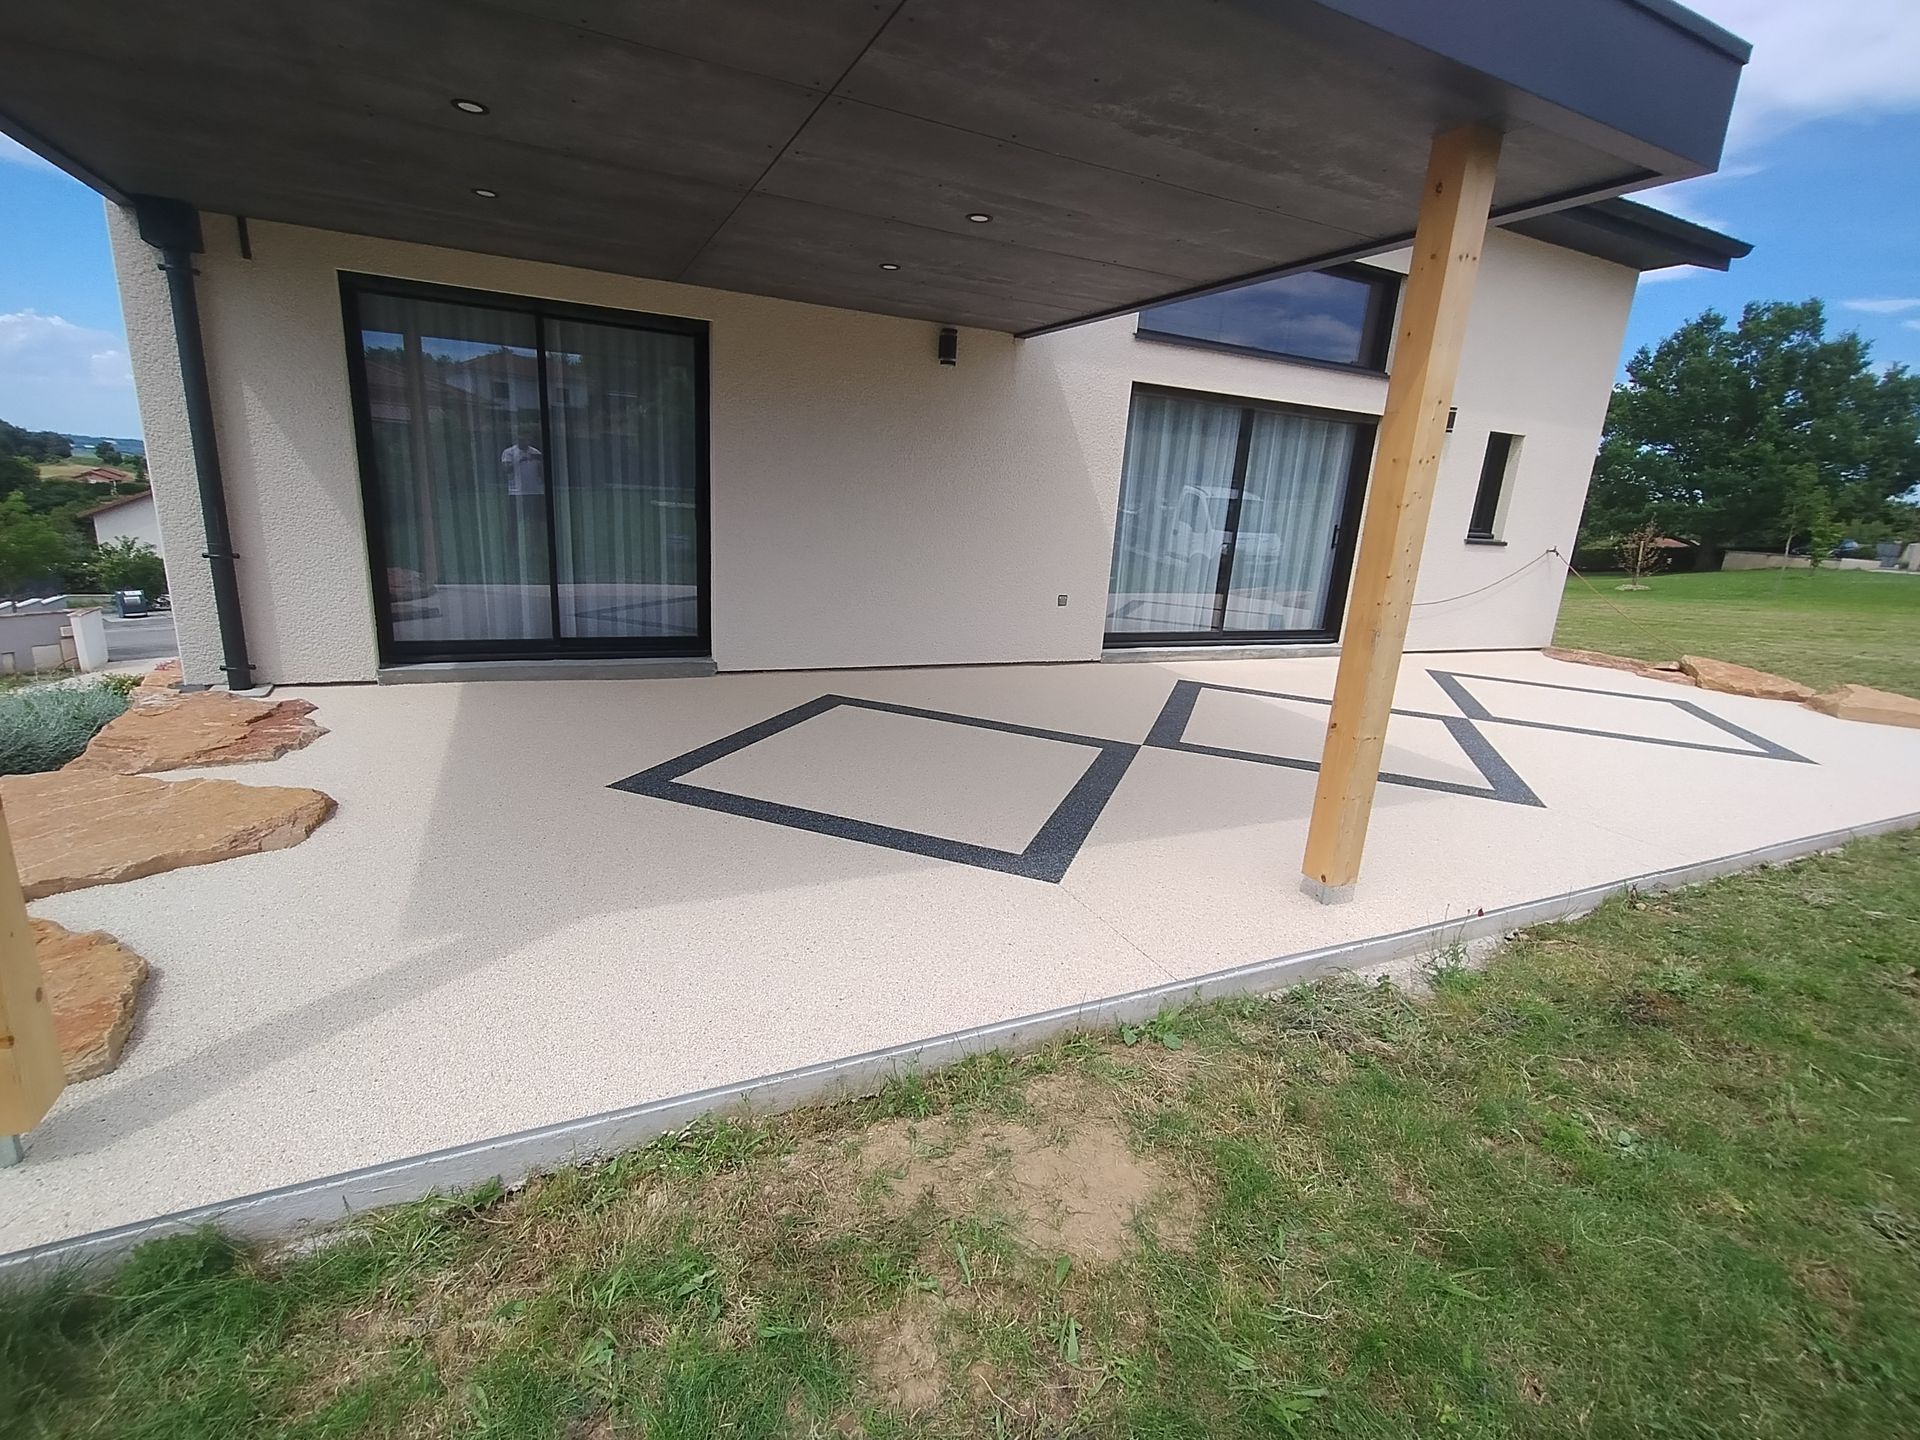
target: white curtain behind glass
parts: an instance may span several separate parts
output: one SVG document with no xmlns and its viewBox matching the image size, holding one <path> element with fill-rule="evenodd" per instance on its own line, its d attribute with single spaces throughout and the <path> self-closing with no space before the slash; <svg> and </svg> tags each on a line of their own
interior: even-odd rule
<svg viewBox="0 0 1920 1440">
<path fill-rule="evenodd" d="M 550 426 L 562 633 L 569 637 L 690 636 L 698 631 L 699 537 L 697 498 L 696 342 L 684 335 L 557 319 L 546 322 Z"/>
<path fill-rule="evenodd" d="M 1240 407 L 1141 391 L 1133 402 L 1124 464 L 1106 626 L 1109 632 L 1191 633 L 1215 627 L 1218 579 L 1241 420 Z"/>
<path fill-rule="evenodd" d="M 385 584 L 395 641 L 407 642 L 531 640 L 551 637 L 552 617 L 534 322 L 530 316 L 456 304 L 364 294 L 359 299 L 361 338 L 387 573 L 376 581 Z"/>
<path fill-rule="evenodd" d="M 1231 573 L 1225 628 L 1230 631 L 1286 631 L 1319 629 L 1323 622 L 1333 566 L 1333 543 L 1352 463 L 1355 427 L 1350 423 L 1258 409 L 1254 415 Z"/>
</svg>

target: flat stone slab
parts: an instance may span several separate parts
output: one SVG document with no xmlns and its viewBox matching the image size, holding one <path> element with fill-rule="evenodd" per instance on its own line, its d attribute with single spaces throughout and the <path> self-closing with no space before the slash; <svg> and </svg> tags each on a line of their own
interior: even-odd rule
<svg viewBox="0 0 1920 1440">
<path fill-rule="evenodd" d="M 181 663 L 177 658 L 162 660 L 146 674 L 137 688 L 135 703 L 139 703 L 139 697 L 176 692 L 182 681 Z"/>
<path fill-rule="evenodd" d="M 1546 658 L 1565 662 L 1584 664 L 1638 675 L 1684 685 L 1694 685 L 1694 679 L 1682 670 L 1679 664 L 1672 662 L 1651 662 L 1629 657 L 1587 650 L 1546 647 L 1542 652 Z"/>
<path fill-rule="evenodd" d="M 223 779 L 162 780 L 110 773 L 65 770 L 39 775 L 0 777 L 0 798 L 12 836 L 24 892 L 29 900 L 91 886 L 117 883 L 242 855 L 285 848 L 300 842 L 332 814 L 336 803 L 323 792 L 306 788 L 253 786 Z"/>
<path fill-rule="evenodd" d="M 115 1068 L 133 1023 L 139 994 L 148 974 L 147 962 L 104 931 L 74 932 L 50 920 L 31 919 L 36 959 L 43 978 L 66 1078 L 70 1083 L 94 1078 Z"/>
<path fill-rule="evenodd" d="M 128 775 L 194 767 L 270 760 L 305 746 L 326 732 L 309 718 L 315 707 L 308 700 L 290 699 L 271 702 L 212 691 L 183 695 L 161 690 L 137 696 L 132 707 L 99 731 L 82 754 L 64 767 L 70 771 L 104 771 Z"/>
<path fill-rule="evenodd" d="M 1920 729 L 1920 699 L 1856 684 L 1844 684 L 1806 701 L 1808 707 L 1840 719 Z"/>
<path fill-rule="evenodd" d="M 1708 657 L 1682 656 L 1679 664 L 1700 688 L 1721 693 L 1800 702 L 1813 698 L 1816 692 L 1810 687 L 1784 677 Z"/>
</svg>

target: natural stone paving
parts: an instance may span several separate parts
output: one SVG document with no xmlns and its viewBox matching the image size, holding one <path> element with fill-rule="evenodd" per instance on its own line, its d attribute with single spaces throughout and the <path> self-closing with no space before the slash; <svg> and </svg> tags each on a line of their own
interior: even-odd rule
<svg viewBox="0 0 1920 1440">
<path fill-rule="evenodd" d="M 257 786 L 219 779 L 160 780 L 111 772 L 68 771 L 0 778 L 0 798 L 12 836 L 25 897 L 29 900 L 95 885 L 115 883 L 246 854 L 286 848 L 301 841 L 333 813 L 335 801 L 320 791 L 304 788 Z"/>
<path fill-rule="evenodd" d="M 139 992 L 148 974 L 147 962 L 104 931 L 73 932 L 50 920 L 31 919 L 36 961 L 42 974 L 67 1081 L 76 1083 L 105 1073 L 115 1067 L 133 1024 Z"/>
<path fill-rule="evenodd" d="M 70 771 L 104 771 L 128 775 L 201 766 L 270 760 L 308 744 L 326 731 L 309 718 L 315 707 L 309 701 L 292 699 L 270 702 L 213 691 L 181 695 L 163 689 L 137 695 L 132 707 L 100 730 L 81 755 L 64 767 Z"/>
<path fill-rule="evenodd" d="M 1679 663 L 1700 689 L 1758 698 L 1803 701 L 1811 700 L 1816 692 L 1810 687 L 1787 678 L 1741 665 L 1700 656 L 1682 656 Z"/>
<path fill-rule="evenodd" d="M 1804 702 L 1811 708 L 1842 719 L 1920 729 L 1920 699 L 1856 684 L 1844 684 Z"/>
<path fill-rule="evenodd" d="M 1683 672 L 1679 664 L 1672 662 L 1651 662 L 1635 658 L 1588 650 L 1547 647 L 1542 652 L 1546 658 L 1572 663 L 1577 663 L 1615 670 L 1683 685 L 1691 685 L 1695 683 L 1691 676 Z"/>
</svg>

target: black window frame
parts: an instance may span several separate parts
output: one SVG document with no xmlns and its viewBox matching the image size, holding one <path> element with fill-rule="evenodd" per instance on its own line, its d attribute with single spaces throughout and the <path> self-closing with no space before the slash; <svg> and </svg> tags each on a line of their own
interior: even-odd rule
<svg viewBox="0 0 1920 1440">
<path fill-rule="evenodd" d="M 1512 432 L 1489 431 L 1478 483 L 1465 537 L 1468 541 L 1476 543 L 1499 543 L 1498 528 L 1501 509 L 1512 473 L 1516 454 L 1523 437 Z"/>
<path fill-rule="evenodd" d="M 711 655 L 711 478 L 709 324 L 703 320 L 582 304 L 342 270 L 338 272 L 346 359 L 379 660 L 382 666 L 481 660 L 506 660 L 703 658 Z M 551 422 L 546 403 L 546 321 L 561 320 L 688 336 L 695 345 L 695 500 L 698 531 L 696 633 L 689 636 L 613 637 L 566 637 L 557 633 L 548 639 L 399 641 L 394 638 L 392 606 L 383 580 L 389 569 L 384 532 L 377 520 L 382 513 L 358 300 L 364 295 L 448 303 L 530 316 L 534 322 L 544 437 Z M 548 485 L 549 587 L 558 587 L 552 491 Z"/>
<path fill-rule="evenodd" d="M 1130 435 L 1134 401 L 1143 393 L 1168 395 L 1236 406 L 1242 411 L 1236 448 L 1233 489 L 1225 522 L 1230 532 L 1216 580 L 1215 615 L 1222 618 L 1228 602 L 1239 515 L 1251 445 L 1252 415 L 1260 410 L 1334 420 L 1355 425 L 1356 437 L 1332 544 L 1333 560 L 1322 626 L 1308 630 L 1229 630 L 1217 627 L 1199 631 L 1105 631 L 1102 645 L 1107 649 L 1264 644 L 1326 644 L 1339 642 L 1344 623 L 1352 570 L 1381 417 L 1376 414 L 1136 381 L 1129 392 L 1128 425 Z M 1116 508 L 1114 540 L 1118 544 L 1119 514 Z M 1108 599 L 1111 595 L 1112 570 L 1110 561 Z"/>
<path fill-rule="evenodd" d="M 1137 313 L 1136 338 L 1157 343 L 1176 344 L 1275 361 L 1377 376 L 1388 374 L 1395 319 L 1404 277 L 1397 272 L 1355 262 L 1300 274 L 1322 274 L 1367 283 L 1370 291 L 1363 329 L 1360 360 L 1353 362 L 1340 361 L 1189 335 L 1154 327 L 1149 319 L 1156 306 L 1143 309 Z M 1263 279 L 1223 291 L 1209 291 L 1161 302 L 1170 305 L 1266 283 Z"/>
</svg>

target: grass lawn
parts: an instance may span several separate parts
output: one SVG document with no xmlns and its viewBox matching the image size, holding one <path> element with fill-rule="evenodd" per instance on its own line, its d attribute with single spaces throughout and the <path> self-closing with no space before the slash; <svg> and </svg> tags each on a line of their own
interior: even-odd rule
<svg viewBox="0 0 1920 1440">
<path fill-rule="evenodd" d="M 1688 573 L 1652 577 L 1645 592 L 1619 592 L 1623 576 L 1569 577 L 1555 639 L 1557 644 L 1667 662 L 1685 653 L 1705 655 L 1781 674 L 1819 689 L 1851 681 L 1920 697 L 1920 576 L 1825 569 L 1813 570 Z"/>
<path fill-rule="evenodd" d="M 147 1246 L 117 1275 L 0 1301 L 0 1432 L 8 1436 L 947 1436 L 1488 1436 L 1885 1437 L 1920 1434 L 1920 841 L 1908 833 L 1676 896 L 1612 902 L 1587 920 L 1529 932 L 1481 972 L 1436 958 L 1430 1000 L 1350 980 L 1174 1013 L 1138 1030 L 1079 1038 L 1017 1060 L 992 1055 L 860 1101 L 761 1122 L 726 1122 L 525 1188 L 403 1208 L 354 1224 L 329 1246 L 273 1259 L 206 1235 Z"/>
</svg>

